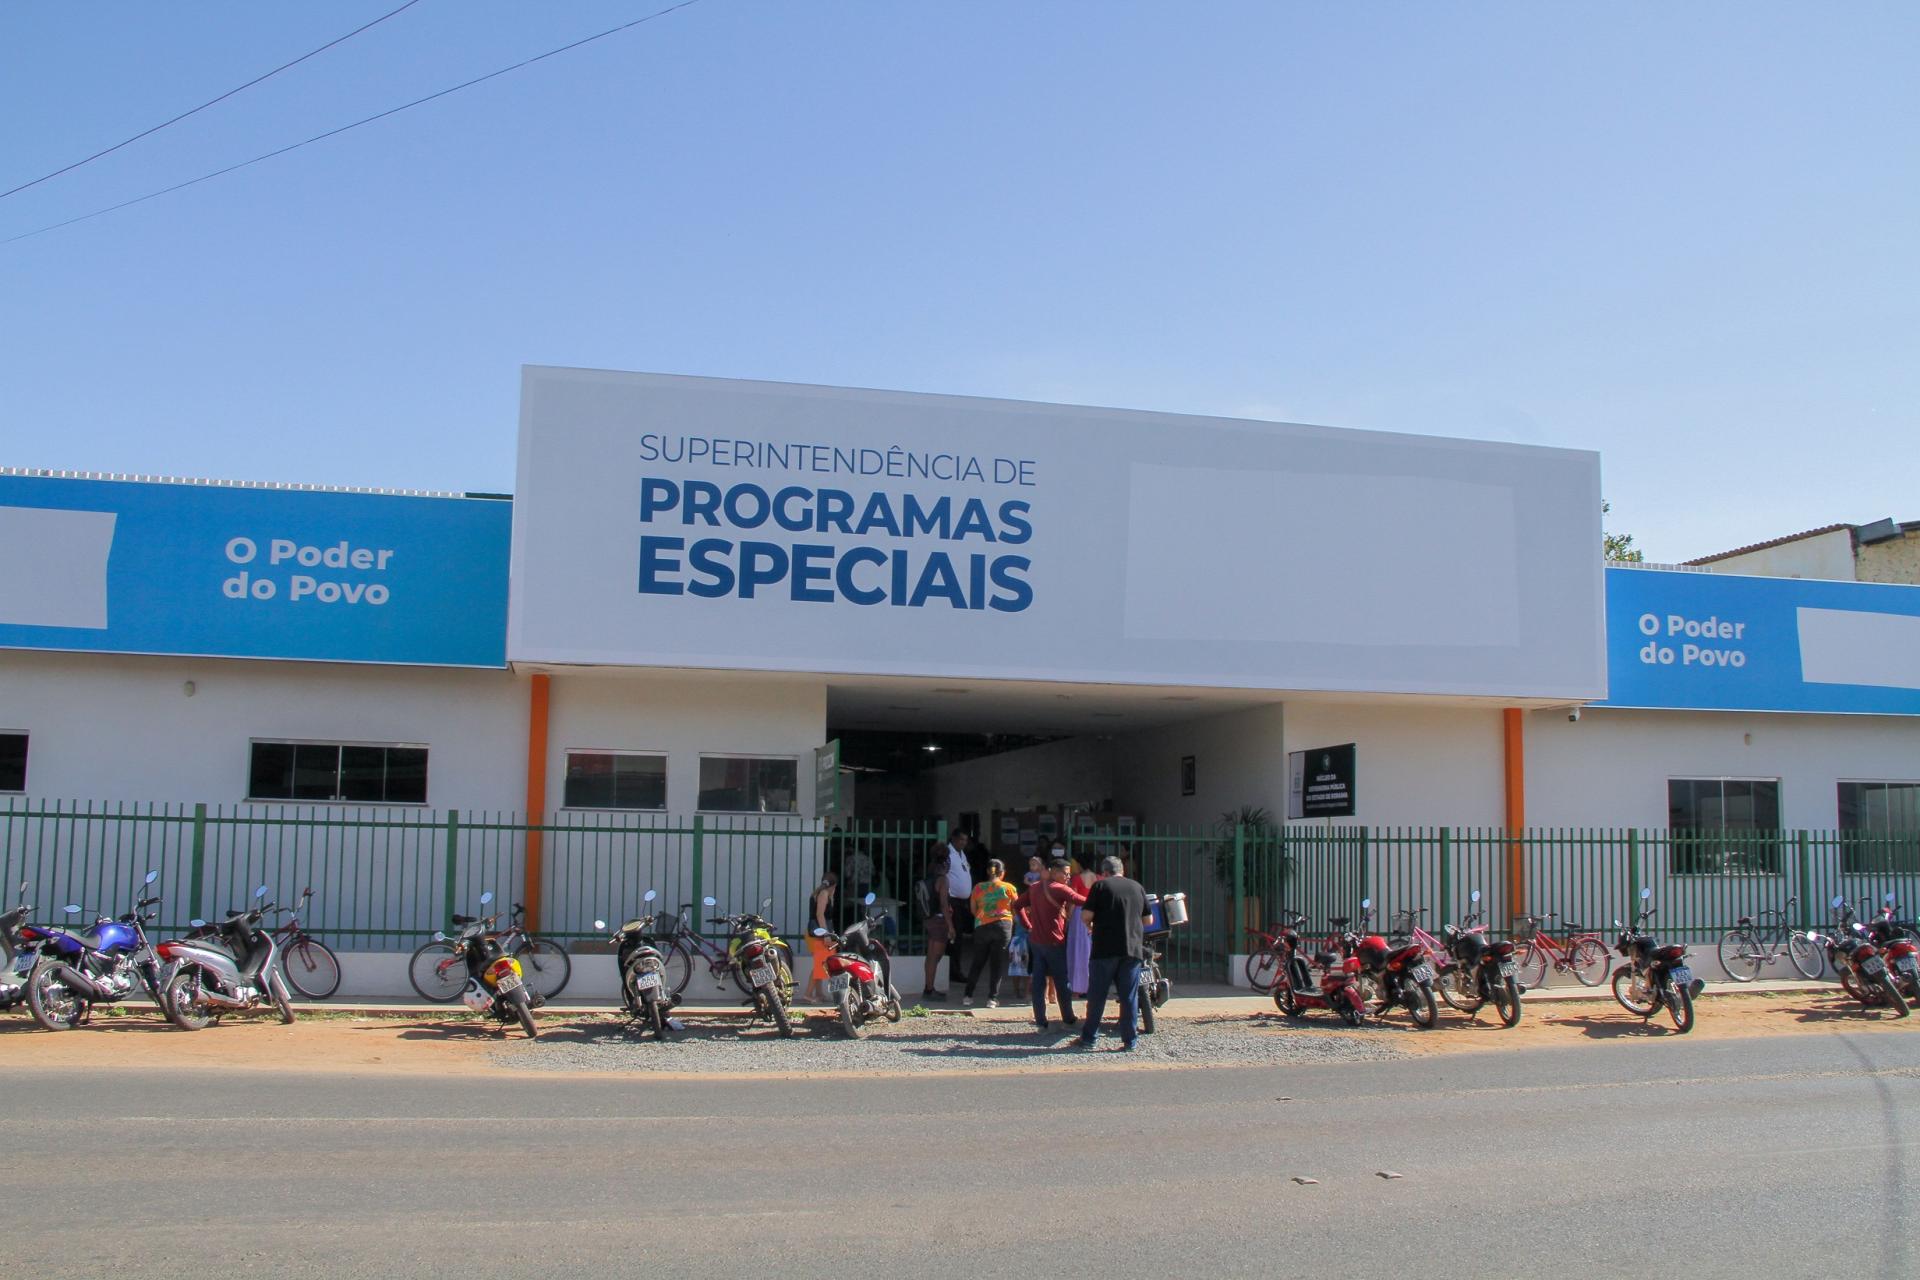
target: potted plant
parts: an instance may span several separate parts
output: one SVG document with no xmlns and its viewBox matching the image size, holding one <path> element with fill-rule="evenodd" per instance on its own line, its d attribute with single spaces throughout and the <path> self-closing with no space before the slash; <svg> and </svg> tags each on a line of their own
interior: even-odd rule
<svg viewBox="0 0 1920 1280">
<path fill-rule="evenodd" d="M 1221 885 L 1230 893 L 1234 884 L 1234 859 L 1236 831 L 1245 828 L 1242 846 L 1242 928 L 1257 929 L 1265 927 L 1263 900 L 1268 893 L 1277 895 L 1290 878 L 1294 861 L 1286 850 L 1284 827 L 1263 806 L 1245 805 L 1222 814 L 1217 823 L 1220 838 L 1213 847 L 1214 870 Z"/>
</svg>

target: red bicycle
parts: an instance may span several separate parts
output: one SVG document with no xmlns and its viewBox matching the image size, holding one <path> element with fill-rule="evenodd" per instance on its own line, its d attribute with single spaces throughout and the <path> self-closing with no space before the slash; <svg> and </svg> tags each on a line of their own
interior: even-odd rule
<svg viewBox="0 0 1920 1280">
<path fill-rule="evenodd" d="M 312 1000 L 324 1000 L 337 992 L 341 977 L 339 962 L 331 950 L 303 928 L 298 914 L 310 901 L 313 895 L 312 887 L 306 887 L 290 912 L 288 920 L 273 931 L 280 966 L 288 984 L 303 997 Z"/>
<path fill-rule="evenodd" d="M 1583 985 L 1596 988 L 1605 981 L 1609 972 L 1611 957 L 1607 942 L 1596 932 L 1584 926 L 1562 921 L 1568 939 L 1562 942 L 1541 929 L 1548 921 L 1559 919 L 1559 912 L 1543 915 L 1524 914 L 1517 917 L 1514 932 L 1516 973 L 1521 983 L 1529 989 L 1545 987 L 1549 968 L 1556 972 L 1570 972 Z"/>
</svg>

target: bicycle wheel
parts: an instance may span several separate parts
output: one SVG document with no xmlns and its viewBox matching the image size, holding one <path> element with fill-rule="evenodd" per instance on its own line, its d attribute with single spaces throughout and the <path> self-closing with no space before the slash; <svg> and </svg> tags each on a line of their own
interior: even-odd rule
<svg viewBox="0 0 1920 1280">
<path fill-rule="evenodd" d="M 564 947 L 545 939 L 527 936 L 520 947 L 516 948 L 514 956 L 521 964 L 525 980 L 529 986 L 546 1000 L 556 998 L 570 980 L 571 964 Z"/>
<path fill-rule="evenodd" d="M 1607 947 L 1596 938 L 1584 937 L 1573 943 L 1568 959 L 1568 963 L 1578 981 L 1587 987 L 1597 987 L 1606 979 L 1610 965 L 1610 957 Z"/>
<path fill-rule="evenodd" d="M 450 1003 L 458 999 L 467 982 L 466 969 L 449 942 L 429 942 L 415 951 L 409 962 L 409 981 L 421 998 L 436 1003 Z"/>
<path fill-rule="evenodd" d="M 1516 944 L 1514 959 L 1517 979 L 1530 989 L 1539 989 L 1546 985 L 1549 958 L 1546 949 L 1536 941 L 1527 941 Z"/>
<path fill-rule="evenodd" d="M 333 995 L 339 987 L 341 975 L 338 960 L 326 945 L 311 937 L 303 934 L 290 943 L 281 953 L 281 967 L 291 988 L 307 1000 L 323 1000 Z"/>
<path fill-rule="evenodd" d="M 1731 979 L 1744 983 L 1753 981 L 1759 977 L 1767 957 L 1753 934 L 1742 928 L 1726 932 L 1718 942 L 1718 956 L 1723 969 Z"/>
<path fill-rule="evenodd" d="M 1245 962 L 1245 971 L 1249 985 L 1254 992 L 1263 995 L 1271 994 L 1280 969 L 1280 958 L 1278 953 L 1271 948 L 1264 948 L 1248 955 Z"/>
<path fill-rule="evenodd" d="M 1803 933 L 1796 932 L 1790 936 L 1787 946 L 1787 951 L 1794 968 L 1806 979 L 1815 980 L 1821 977 L 1825 967 L 1824 952 Z"/>
<path fill-rule="evenodd" d="M 693 970 L 693 956 L 682 942 L 676 940 L 670 943 L 664 943 L 659 946 L 663 965 L 663 981 L 667 995 L 677 998 L 683 994 L 690 980 Z"/>
</svg>

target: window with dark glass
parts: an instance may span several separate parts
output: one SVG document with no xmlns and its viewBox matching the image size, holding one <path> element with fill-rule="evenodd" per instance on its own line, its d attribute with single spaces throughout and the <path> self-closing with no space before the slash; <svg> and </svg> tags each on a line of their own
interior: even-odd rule
<svg viewBox="0 0 1920 1280">
<path fill-rule="evenodd" d="M 567 757 L 563 804 L 570 808 L 645 810 L 664 810 L 666 806 L 666 783 L 667 761 L 665 755 L 621 752 L 569 751 Z"/>
<path fill-rule="evenodd" d="M 699 810 L 718 812 L 795 813 L 796 809 L 798 768 L 796 759 L 791 757 L 773 758 L 704 756 L 700 765 Z"/>
<path fill-rule="evenodd" d="M 1841 834 L 1843 872 L 1853 874 L 1888 872 L 1912 873 L 1920 870 L 1920 782 L 1866 782 L 1844 781 L 1838 782 L 1838 817 Z"/>
<path fill-rule="evenodd" d="M 257 741 L 251 744 L 248 796 L 253 799 L 425 804 L 427 794 L 427 748 L 418 746 Z"/>
<path fill-rule="evenodd" d="M 1669 832 L 1670 870 L 1675 874 L 1780 874 L 1782 863 L 1778 779 L 1705 778 L 1669 780 Z"/>
<path fill-rule="evenodd" d="M 25 788 L 28 742 L 28 735 L 24 733 L 0 733 L 0 792 L 23 792 Z"/>
</svg>

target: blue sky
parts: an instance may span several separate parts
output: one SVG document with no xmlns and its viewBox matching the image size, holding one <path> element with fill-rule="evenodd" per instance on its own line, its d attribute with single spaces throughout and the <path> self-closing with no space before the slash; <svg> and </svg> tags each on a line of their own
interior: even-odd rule
<svg viewBox="0 0 1920 1280">
<path fill-rule="evenodd" d="M 579 365 L 1093 403 L 1599 448 L 1616 526 L 1658 559 L 1683 558 L 1830 521 L 1920 517 L 1919 76 L 1920 6 L 1883 5 L 828 3 L 704 0 L 693 8 L 517 74 L 213 183 L 0 249 L 0 461 L 27 466 L 447 489 L 511 490 L 520 364 Z M 236 85 L 397 5 L 15 4 L 0 15 L 0 190 L 68 162 Z M 78 172 L 0 201 L 0 239 L 247 157 L 648 12 L 662 2 L 549 6 L 424 0 L 404 14 L 237 98 Z"/>
</svg>

